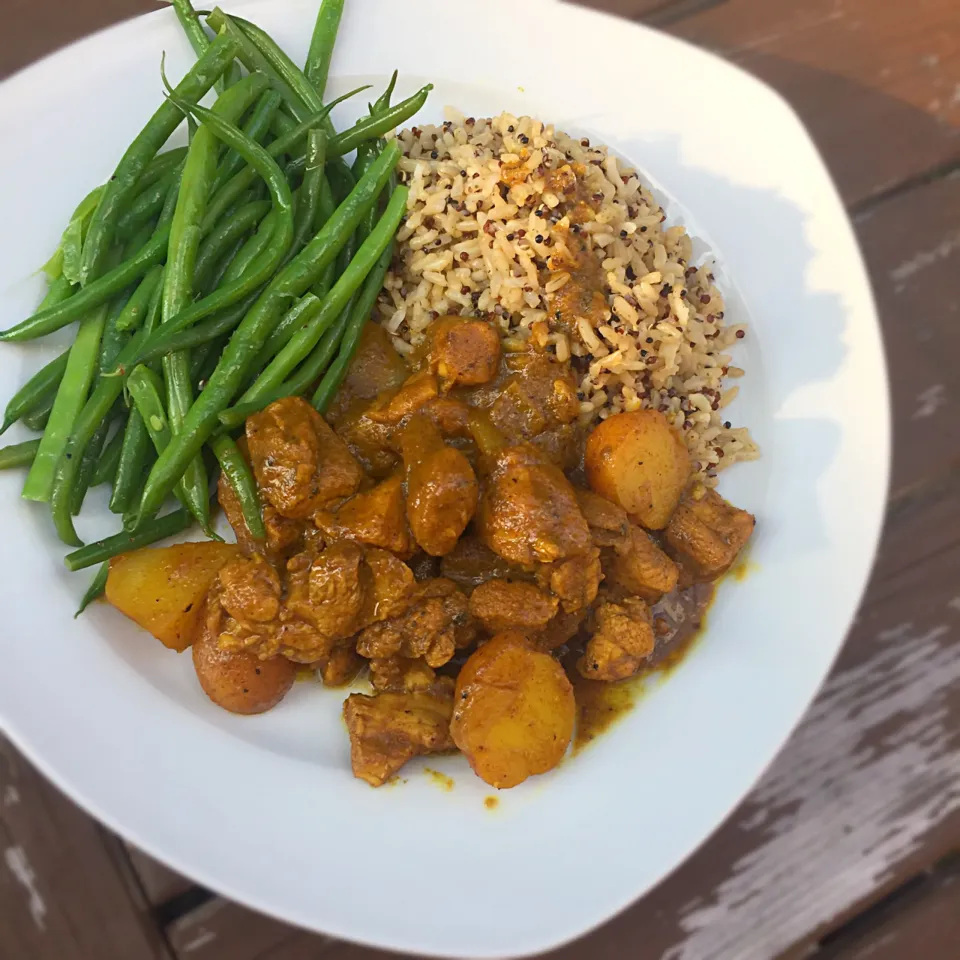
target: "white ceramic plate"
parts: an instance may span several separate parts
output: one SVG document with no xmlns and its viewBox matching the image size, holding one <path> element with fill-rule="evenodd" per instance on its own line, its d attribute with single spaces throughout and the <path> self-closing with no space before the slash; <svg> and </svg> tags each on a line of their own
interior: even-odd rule
<svg viewBox="0 0 960 960">
<path fill-rule="evenodd" d="M 339 695 L 302 684 L 275 711 L 258 718 L 232 717 L 205 700 L 187 658 L 175 656 L 101 605 L 76 622 L 71 617 L 88 577 L 67 574 L 45 510 L 18 499 L 20 476 L 0 476 L 2 517 L 0 724 L 44 772 L 99 819 L 157 858 L 232 898 L 317 931 L 398 950 L 479 958 L 536 953 L 584 932 L 628 905 L 693 851 L 746 793 L 802 715 L 842 643 L 872 563 L 886 490 L 889 436 L 885 367 L 870 290 L 849 223 L 821 159 L 791 109 L 771 90 L 716 58 L 639 26 L 541 0 L 351 0 L 335 53 L 332 88 L 339 93 L 366 81 L 381 89 L 394 66 L 400 69 L 399 97 L 429 80 L 437 85 L 423 118 L 437 121 L 448 103 L 470 114 L 530 113 L 610 146 L 636 164 L 670 201 L 669 210 L 716 254 L 730 319 L 753 324 L 740 356 L 749 373 L 731 417 L 752 427 L 764 458 L 732 470 L 721 489 L 759 518 L 748 579 L 724 584 L 709 618 L 709 631 L 685 663 L 609 734 L 551 774 L 502 794 L 493 813 L 483 803 L 491 792 L 458 757 L 430 761 L 456 781 L 452 792 L 441 791 L 418 763 L 408 765 L 401 785 L 375 791 L 351 777 Z M 33 271 L 46 259 L 76 201 L 104 177 L 160 99 L 159 59 L 165 49 L 169 76 L 180 76 L 193 58 L 170 11 L 161 11 L 103 32 L 44 61 L 0 85 L 4 218 L 0 226 L 0 325 L 7 327 L 32 311 L 42 286 Z M 303 62 L 318 0 L 263 0 L 239 5 Z M 47 345 L 0 346 L 0 381 L 7 396 L 52 352 Z M 101 535 L 113 527 L 102 499 L 92 498 L 80 534 Z M 337 112 L 340 126 L 355 118 L 356 105 Z"/>
</svg>

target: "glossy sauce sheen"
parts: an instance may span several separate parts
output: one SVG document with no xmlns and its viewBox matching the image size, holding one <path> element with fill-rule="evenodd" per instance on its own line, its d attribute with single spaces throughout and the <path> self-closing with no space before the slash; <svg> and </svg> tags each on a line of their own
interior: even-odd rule
<svg viewBox="0 0 960 960">
<path fill-rule="evenodd" d="M 635 676 L 613 683 L 586 679 L 573 667 L 576 657 L 569 654 L 564 658 L 564 665 L 573 684 L 577 707 L 577 721 L 573 745 L 575 755 L 632 709 L 646 688 L 646 680 L 653 674 L 666 675 L 682 662 L 701 635 L 706 613 L 715 595 L 715 583 L 697 584 L 668 596 L 652 608 L 656 624 L 667 632 L 658 635 L 654 651 L 648 661 Z"/>
</svg>

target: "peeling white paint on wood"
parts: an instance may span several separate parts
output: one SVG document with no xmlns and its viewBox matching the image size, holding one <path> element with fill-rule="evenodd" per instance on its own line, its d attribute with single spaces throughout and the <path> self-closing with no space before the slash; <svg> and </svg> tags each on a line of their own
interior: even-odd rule
<svg viewBox="0 0 960 960">
<path fill-rule="evenodd" d="M 5 787 L 2 800 L 2 805 L 6 808 L 14 806 L 20 802 L 20 795 L 18 789 L 12 784 Z"/>
<path fill-rule="evenodd" d="M 182 948 L 182 953 L 189 953 L 198 950 L 217 939 L 217 935 L 215 931 L 205 928 L 201 928 L 197 935 L 189 941 L 184 944 Z"/>
<path fill-rule="evenodd" d="M 947 394 L 946 387 L 942 384 L 934 384 L 920 393 L 917 398 L 917 408 L 912 416 L 913 420 L 923 419 L 933 415 L 947 403 Z"/>
<path fill-rule="evenodd" d="M 920 271 L 935 264 L 951 255 L 954 250 L 960 247 L 960 231 L 946 237 L 931 249 L 921 250 L 912 257 L 902 262 L 891 270 L 889 275 L 891 280 L 896 284 L 901 285 Z"/>
<path fill-rule="evenodd" d="M 28 908 L 35 925 L 41 932 L 45 930 L 45 920 L 47 909 L 45 902 L 37 886 L 35 872 L 30 864 L 23 846 L 16 845 L 7 848 L 4 852 L 4 859 L 7 867 L 17 882 L 28 892 Z"/>
<path fill-rule="evenodd" d="M 665 953 L 662 960 L 769 960 L 861 900 L 884 883 L 892 869 L 918 847 L 930 829 L 960 809 L 960 721 L 948 698 L 960 687 L 960 659 L 955 602 L 948 603 L 944 622 L 923 631 L 906 622 L 875 636 L 877 652 L 868 662 L 834 675 L 780 757 L 759 784 L 737 826 L 756 846 L 734 863 L 729 876 L 706 898 L 690 901 L 678 913 L 685 939 Z"/>
</svg>

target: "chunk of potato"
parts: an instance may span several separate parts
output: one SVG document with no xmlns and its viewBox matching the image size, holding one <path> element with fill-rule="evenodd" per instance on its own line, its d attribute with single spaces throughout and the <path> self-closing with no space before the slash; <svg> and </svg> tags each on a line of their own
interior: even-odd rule
<svg viewBox="0 0 960 960">
<path fill-rule="evenodd" d="M 297 666 L 282 656 L 264 661 L 245 651 L 225 651 L 219 648 L 216 636 L 203 629 L 192 648 L 193 663 L 199 683 L 209 698 L 219 706 L 233 713 L 248 715 L 261 713 L 270 709 L 282 700 L 295 681 Z"/>
<path fill-rule="evenodd" d="M 462 667 L 457 680 L 451 729 L 453 739 L 479 777 L 496 788 L 511 788 L 531 776 L 549 771 L 560 762 L 571 740 L 575 716 L 575 704 L 572 686 L 560 664 L 549 655 L 535 651 L 522 633 L 511 631 L 499 634 L 477 649 Z"/>
<path fill-rule="evenodd" d="M 107 601 L 171 649 L 182 651 L 192 644 L 197 636 L 203 602 L 210 585 L 223 565 L 241 554 L 238 545 L 208 541 L 183 543 L 163 548 L 143 548 L 111 559 L 105 592 Z"/>
<path fill-rule="evenodd" d="M 659 411 L 642 410 L 614 415 L 597 425 L 588 438 L 585 453 L 585 468 L 590 487 L 597 493 L 618 504 L 639 523 L 648 529 L 659 530 L 667 525 L 691 477 L 692 469 L 690 457 L 682 437 Z"/>
</svg>

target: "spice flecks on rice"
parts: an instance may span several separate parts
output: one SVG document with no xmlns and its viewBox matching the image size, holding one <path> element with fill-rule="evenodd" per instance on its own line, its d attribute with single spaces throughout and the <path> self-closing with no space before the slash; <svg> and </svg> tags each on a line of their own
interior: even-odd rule
<svg viewBox="0 0 960 960">
<path fill-rule="evenodd" d="M 410 190 L 407 218 L 399 231 L 397 253 L 378 304 L 379 317 L 401 352 L 409 352 L 434 318 L 450 314 L 494 317 L 506 335 L 555 352 L 559 360 L 571 360 L 578 373 L 582 418 L 586 422 L 625 410 L 660 409 L 684 435 L 699 472 L 709 481 L 724 467 L 759 456 L 746 428 L 733 428 L 721 413 L 739 391 L 723 380 L 743 373 L 733 365 L 729 349 L 746 334 L 744 325 L 725 325 L 724 304 L 708 264 L 693 265 L 690 239 L 682 225 L 667 225 L 664 212 L 635 172 L 605 148 L 575 139 L 531 117 L 464 118 L 449 111 L 446 123 L 402 130 L 400 173 Z"/>
</svg>

